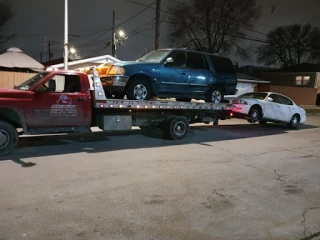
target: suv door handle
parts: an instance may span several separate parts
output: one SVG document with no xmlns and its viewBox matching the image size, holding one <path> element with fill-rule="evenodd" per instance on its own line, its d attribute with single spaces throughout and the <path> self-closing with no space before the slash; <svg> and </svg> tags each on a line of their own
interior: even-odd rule
<svg viewBox="0 0 320 240">
<path fill-rule="evenodd" d="M 76 99 L 78 102 L 83 102 L 87 99 L 84 97 L 80 97 Z"/>
</svg>

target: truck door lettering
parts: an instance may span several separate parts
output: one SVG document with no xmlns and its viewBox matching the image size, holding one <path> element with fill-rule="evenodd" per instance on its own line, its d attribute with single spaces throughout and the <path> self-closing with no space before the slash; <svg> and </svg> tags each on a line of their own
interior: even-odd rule
<svg viewBox="0 0 320 240">
<path fill-rule="evenodd" d="M 56 104 L 52 105 L 50 111 L 50 116 L 72 117 L 76 117 L 77 116 L 77 112 L 76 105 L 73 105 L 72 103 L 72 99 L 70 98 L 66 95 L 61 95 L 57 101 Z"/>
</svg>

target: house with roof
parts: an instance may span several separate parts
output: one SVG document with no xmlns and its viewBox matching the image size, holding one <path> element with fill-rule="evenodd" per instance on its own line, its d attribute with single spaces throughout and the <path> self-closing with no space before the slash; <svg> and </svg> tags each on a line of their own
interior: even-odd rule
<svg viewBox="0 0 320 240">
<path fill-rule="evenodd" d="M 258 91 L 265 86 L 269 86 L 270 85 L 270 81 L 263 80 L 257 77 L 252 76 L 242 73 L 237 72 L 237 76 L 238 80 L 237 87 L 238 92 L 234 95 L 229 95 L 225 96 L 225 99 L 230 101 L 231 100 L 243 94 L 250 92 L 256 92 Z"/>
<path fill-rule="evenodd" d="M 32 77 L 39 71 L 44 70 L 44 65 L 38 62 L 34 59 L 26 54 L 20 49 L 15 47 L 11 47 L 7 51 L 0 55 L 0 87 L 6 88 L 10 88 L 23 82 Z"/>
<path fill-rule="evenodd" d="M 261 72 L 261 78 L 267 81 L 270 81 L 270 85 L 272 89 L 286 95 L 294 100 L 297 104 L 302 105 L 313 106 L 317 104 L 317 95 L 319 99 L 320 91 L 320 65 L 307 63 L 303 63 L 295 66 L 279 69 L 275 71 L 265 71 Z"/>
<path fill-rule="evenodd" d="M 320 65 L 314 64 L 305 63 L 287 68 L 283 68 L 276 71 L 270 72 L 262 72 L 261 75 L 263 79 L 270 81 L 272 85 L 283 86 L 297 87 L 312 88 L 316 88 L 318 93 L 320 93 Z"/>
</svg>

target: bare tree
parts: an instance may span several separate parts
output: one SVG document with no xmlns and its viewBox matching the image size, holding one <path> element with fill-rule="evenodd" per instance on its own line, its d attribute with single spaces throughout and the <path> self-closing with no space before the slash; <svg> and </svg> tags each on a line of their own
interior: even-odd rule
<svg viewBox="0 0 320 240">
<path fill-rule="evenodd" d="M 13 8 L 10 1 L 8 0 L 0 0 L 0 50 L 4 45 L 4 44 L 12 38 L 15 36 L 6 32 L 5 29 L 5 25 L 11 20 L 14 15 L 13 10 Z"/>
<path fill-rule="evenodd" d="M 309 60 L 319 63 L 320 61 L 320 29 L 318 27 L 314 27 L 311 33 L 310 44 L 310 55 Z"/>
<path fill-rule="evenodd" d="M 169 28 L 169 42 L 174 46 L 183 46 L 193 48 L 197 50 L 210 52 L 213 53 L 224 53 L 229 50 L 232 46 L 236 46 L 239 51 L 243 50 L 238 43 L 239 39 L 246 36 L 245 31 L 253 27 L 254 22 L 260 17 L 261 10 L 255 0 L 190 0 L 190 4 L 174 1 L 172 1 L 172 4 L 169 8 L 169 14 L 168 18 Z"/>
<path fill-rule="evenodd" d="M 320 40 L 319 35 L 320 37 L 319 28 L 314 27 L 310 24 L 300 25 L 302 24 L 294 24 L 290 25 L 278 27 L 268 33 L 267 38 L 267 43 L 263 45 L 258 48 L 258 58 L 259 62 L 268 65 L 280 65 L 284 67 L 294 66 L 303 62 L 320 56 L 314 50 L 311 45 L 312 44 L 316 46 Z"/>
</svg>

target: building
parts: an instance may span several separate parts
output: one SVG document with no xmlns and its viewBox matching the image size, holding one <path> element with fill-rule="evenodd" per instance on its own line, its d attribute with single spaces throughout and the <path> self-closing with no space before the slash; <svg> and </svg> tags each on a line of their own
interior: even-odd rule
<svg viewBox="0 0 320 240">
<path fill-rule="evenodd" d="M 34 76 L 38 71 L 42 71 L 44 68 L 44 66 L 31 57 L 24 53 L 21 49 L 14 47 L 10 48 L 4 53 L 0 55 L 0 88 L 11 88 L 18 85 Z"/>
<path fill-rule="evenodd" d="M 230 101 L 231 100 L 243 94 L 250 92 L 257 92 L 261 90 L 259 89 L 264 89 L 266 85 L 268 88 L 270 84 L 270 81 L 266 81 L 259 78 L 248 75 L 241 73 L 237 73 L 238 81 L 237 85 L 237 89 L 238 91 L 236 95 L 229 95 L 225 96 L 225 99 Z"/>
<path fill-rule="evenodd" d="M 297 66 L 288 68 L 281 69 L 276 72 L 262 72 L 262 78 L 270 81 L 272 85 L 281 86 L 299 87 L 310 88 L 316 88 L 318 93 L 320 93 L 320 65 L 313 64 L 309 64 L 305 63 L 306 64 L 301 64 Z"/>
<path fill-rule="evenodd" d="M 265 80 L 270 81 L 271 85 L 270 85 L 273 90 L 286 95 L 293 99 L 298 105 L 303 105 L 312 106 L 316 105 L 317 99 L 317 95 L 320 94 L 320 65 L 314 64 L 305 63 L 296 66 L 284 68 L 271 72 L 261 72 L 261 78 Z"/>
</svg>

